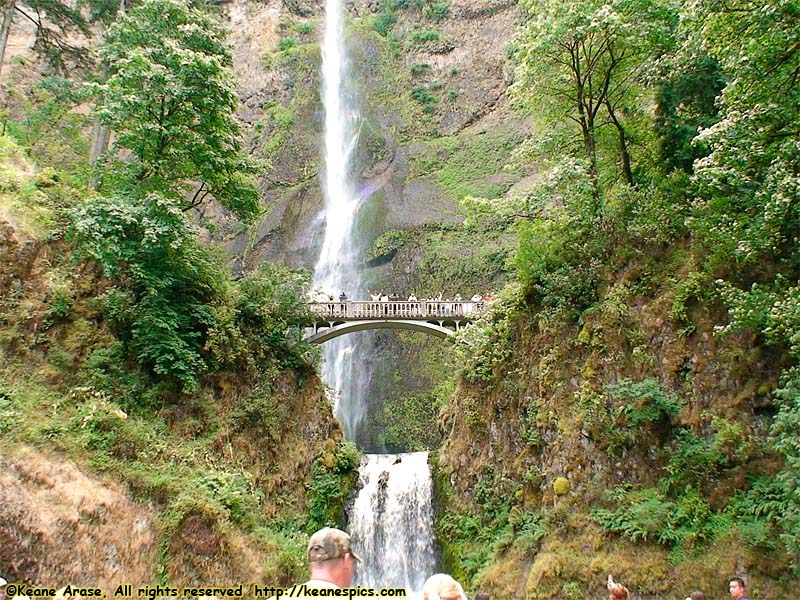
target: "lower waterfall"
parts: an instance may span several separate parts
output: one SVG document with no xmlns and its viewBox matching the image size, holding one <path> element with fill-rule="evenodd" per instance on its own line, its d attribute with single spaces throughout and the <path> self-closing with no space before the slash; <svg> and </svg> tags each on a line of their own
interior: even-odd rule
<svg viewBox="0 0 800 600">
<path fill-rule="evenodd" d="M 353 585 L 378 588 L 401 587 L 406 589 L 410 597 L 421 597 L 421 591 L 426 578 L 435 572 L 436 564 L 433 529 L 432 498 L 432 485 L 427 452 L 384 455 L 364 455 L 359 473 L 361 488 L 350 512 L 349 527 L 355 550 L 361 559 Z"/>
</svg>

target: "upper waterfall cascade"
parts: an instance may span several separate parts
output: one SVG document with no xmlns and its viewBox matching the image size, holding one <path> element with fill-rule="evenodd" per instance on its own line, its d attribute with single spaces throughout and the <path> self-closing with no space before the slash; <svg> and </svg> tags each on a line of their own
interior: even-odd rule
<svg viewBox="0 0 800 600">
<path fill-rule="evenodd" d="M 313 287 L 330 290 L 347 289 L 351 294 L 360 292 L 362 286 L 357 268 L 358 240 L 356 229 L 357 214 L 363 199 L 356 193 L 352 184 L 354 153 L 358 137 L 359 116 L 354 99 L 344 84 L 349 81 L 349 67 L 343 43 L 342 0 L 327 0 L 325 33 L 322 48 L 322 98 L 325 112 L 324 125 L 324 175 L 322 183 L 325 206 L 323 215 L 324 233 L 320 256 L 314 269 Z M 353 370 L 354 356 L 361 350 L 350 340 L 341 337 L 327 345 L 324 352 L 323 378 L 335 392 L 335 413 L 341 424 L 348 439 L 355 440 L 364 416 L 364 390 L 368 389 L 365 370 Z"/>
</svg>

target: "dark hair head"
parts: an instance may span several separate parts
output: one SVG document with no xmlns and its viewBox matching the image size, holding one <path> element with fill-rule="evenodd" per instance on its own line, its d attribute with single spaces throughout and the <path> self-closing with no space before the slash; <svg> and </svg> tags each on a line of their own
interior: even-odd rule
<svg viewBox="0 0 800 600">
<path fill-rule="evenodd" d="M 738 582 L 740 586 L 744 589 L 746 588 L 745 582 L 742 578 L 737 576 L 738 577 L 732 577 L 729 579 L 729 583 L 736 582 Z"/>
</svg>

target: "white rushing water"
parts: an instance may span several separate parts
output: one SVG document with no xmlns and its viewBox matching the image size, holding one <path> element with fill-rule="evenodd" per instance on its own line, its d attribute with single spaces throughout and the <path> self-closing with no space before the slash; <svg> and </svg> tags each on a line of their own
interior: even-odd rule
<svg viewBox="0 0 800 600">
<path fill-rule="evenodd" d="M 421 596 L 422 583 L 436 570 L 432 524 L 431 479 L 425 452 L 399 455 L 367 455 L 362 462 L 360 476 L 363 484 L 350 515 L 349 527 L 355 550 L 362 558 L 354 584 L 373 587 L 404 587 L 415 596 Z M 337 297 L 342 290 L 352 299 L 364 298 L 364 291 L 357 266 L 360 253 L 358 223 L 358 212 L 363 199 L 354 186 L 354 160 L 360 120 L 352 92 L 349 88 L 349 68 L 343 43 L 342 0 L 326 0 L 326 26 L 322 52 L 323 100 L 325 112 L 324 176 L 323 185 L 325 208 L 322 217 L 325 227 L 321 253 L 314 272 L 314 287 Z M 369 356 L 372 346 L 366 332 L 339 337 L 326 343 L 324 349 L 323 379 L 335 392 L 335 413 L 343 428 L 346 438 L 358 444 L 367 438 L 365 417 L 373 358 Z"/>
<path fill-rule="evenodd" d="M 426 452 L 389 455 L 365 455 L 359 475 L 363 486 L 351 510 L 349 526 L 356 552 L 363 561 L 358 565 L 355 584 L 370 587 L 403 587 L 414 597 L 421 597 L 422 586 L 426 578 L 435 572 L 436 562 L 433 538 L 432 485 Z"/>
<path fill-rule="evenodd" d="M 363 291 L 357 267 L 358 251 L 356 224 L 357 215 L 362 199 L 353 186 L 354 155 L 358 134 L 359 116 L 350 92 L 345 85 L 349 82 L 349 67 L 344 49 L 341 0 L 326 0 L 326 24 L 322 50 L 323 107 L 325 112 L 324 135 L 324 168 L 323 191 L 325 202 L 323 218 L 325 225 L 323 242 L 320 255 L 314 271 L 313 287 L 338 298 L 340 291 L 346 292 L 349 298 L 363 297 Z M 359 429 L 364 418 L 364 402 L 361 396 L 368 386 L 357 374 L 364 376 L 364 369 L 352 369 L 357 349 L 353 342 L 353 336 L 343 336 L 327 343 L 324 348 L 323 378 L 335 392 L 335 413 L 341 424 L 348 439 L 357 440 Z"/>
</svg>

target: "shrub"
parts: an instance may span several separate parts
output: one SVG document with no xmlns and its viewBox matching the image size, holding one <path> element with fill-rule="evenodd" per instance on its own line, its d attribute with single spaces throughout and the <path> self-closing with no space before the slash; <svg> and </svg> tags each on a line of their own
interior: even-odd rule
<svg viewBox="0 0 800 600">
<path fill-rule="evenodd" d="M 659 381 L 655 379 L 649 378 L 635 383 L 629 379 L 624 379 L 616 383 L 607 385 L 604 390 L 616 401 L 627 401 L 619 408 L 618 413 L 628 425 L 635 428 L 644 423 L 668 420 L 677 415 L 681 408 L 682 402 L 673 392 L 663 389 Z"/>
<path fill-rule="evenodd" d="M 211 500 L 220 504 L 226 510 L 231 522 L 247 526 L 252 526 L 258 521 L 259 509 L 262 500 L 255 491 L 252 481 L 244 475 L 222 471 L 212 471 L 192 482 L 192 488 L 193 492 L 207 495 Z"/>
<path fill-rule="evenodd" d="M 310 498 L 308 510 L 308 529 L 310 533 L 322 527 L 329 526 L 342 526 L 344 514 L 344 506 L 357 480 L 357 468 L 360 462 L 360 456 L 354 443 L 342 440 L 336 447 L 332 457 L 321 455 L 316 458 L 312 467 L 312 480 L 310 488 Z"/>
<path fill-rule="evenodd" d="M 442 34 L 435 30 L 425 30 L 423 31 L 417 31 L 412 33 L 411 40 L 413 44 L 420 45 L 425 45 L 442 40 Z"/>
</svg>

